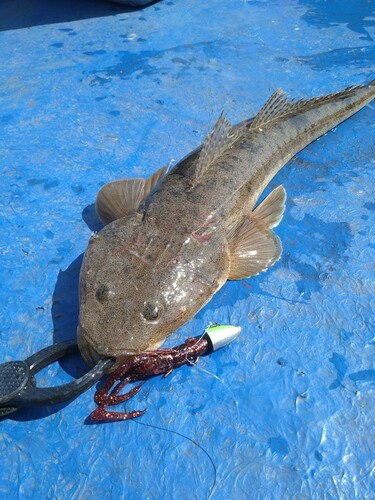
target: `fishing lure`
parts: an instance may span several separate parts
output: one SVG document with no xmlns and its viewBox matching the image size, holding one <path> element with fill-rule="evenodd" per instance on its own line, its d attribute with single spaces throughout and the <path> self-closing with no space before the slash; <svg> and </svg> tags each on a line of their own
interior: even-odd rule
<svg viewBox="0 0 375 500">
<path fill-rule="evenodd" d="M 91 414 L 89 418 L 92 422 L 105 422 L 129 420 L 142 416 L 148 409 L 125 412 L 115 412 L 107 410 L 107 407 L 126 402 L 138 393 L 144 382 L 138 385 L 125 394 L 119 393 L 127 384 L 157 375 L 162 374 L 166 377 L 175 369 L 185 364 L 194 365 L 200 356 L 213 352 L 233 341 L 240 334 L 241 328 L 229 325 L 216 325 L 207 328 L 201 336 L 187 339 L 184 343 L 174 348 L 157 350 L 134 355 L 112 372 L 105 383 L 96 393 L 94 399 L 98 406 Z"/>
</svg>

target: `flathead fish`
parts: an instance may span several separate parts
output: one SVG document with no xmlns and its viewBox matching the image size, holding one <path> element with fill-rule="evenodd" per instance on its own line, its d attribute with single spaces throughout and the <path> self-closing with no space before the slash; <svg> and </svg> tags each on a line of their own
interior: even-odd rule
<svg viewBox="0 0 375 500">
<path fill-rule="evenodd" d="M 272 229 L 279 224 L 285 208 L 286 192 L 281 185 L 257 205 L 263 190 L 282 166 L 307 145 L 358 111 L 375 97 L 375 80 L 368 85 L 347 88 L 343 91 L 307 100 L 290 100 L 283 91 L 277 90 L 254 118 L 233 126 L 222 115 L 207 136 L 203 145 L 182 160 L 169 173 L 166 166 L 146 179 L 123 179 L 106 184 L 97 194 L 96 210 L 105 227 L 92 236 L 85 254 L 80 276 L 80 309 L 78 340 L 81 353 L 88 364 L 93 365 L 100 357 L 114 357 L 120 363 L 129 355 L 155 349 L 173 332 L 197 313 L 227 281 L 248 278 L 268 269 L 279 259 L 282 251 L 281 242 Z"/>
</svg>

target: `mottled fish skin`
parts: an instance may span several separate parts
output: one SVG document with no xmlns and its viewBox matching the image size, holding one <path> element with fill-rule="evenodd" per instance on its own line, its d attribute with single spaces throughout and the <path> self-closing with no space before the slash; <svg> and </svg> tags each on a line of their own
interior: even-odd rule
<svg viewBox="0 0 375 500">
<path fill-rule="evenodd" d="M 119 363 L 129 355 L 156 348 L 175 330 L 194 316 L 212 297 L 227 280 L 249 277 L 269 268 L 281 256 L 281 242 L 272 230 L 281 219 L 285 204 L 285 190 L 280 186 L 263 202 L 253 209 L 265 187 L 282 166 L 307 145 L 355 113 L 375 97 L 375 81 L 368 85 L 350 88 L 338 93 L 304 101 L 289 101 L 282 91 L 276 91 L 256 117 L 233 127 L 222 116 L 203 145 L 181 161 L 163 178 L 166 168 L 162 169 L 147 180 L 125 180 L 109 184 L 98 194 L 97 209 L 106 227 L 92 237 L 85 254 L 80 277 L 80 323 L 78 329 L 78 341 L 82 355 L 89 364 L 93 364 L 101 357 L 115 357 Z"/>
</svg>

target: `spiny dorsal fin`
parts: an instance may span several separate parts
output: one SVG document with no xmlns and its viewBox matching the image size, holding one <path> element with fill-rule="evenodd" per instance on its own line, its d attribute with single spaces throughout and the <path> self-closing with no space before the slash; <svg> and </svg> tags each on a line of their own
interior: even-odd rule
<svg viewBox="0 0 375 500">
<path fill-rule="evenodd" d="M 293 101 L 288 101 L 288 98 L 285 92 L 280 88 L 274 92 L 261 109 L 250 124 L 250 128 L 258 128 L 267 123 L 271 120 L 274 120 L 284 115 L 290 108 L 294 103 Z"/>
<path fill-rule="evenodd" d="M 216 123 L 211 132 L 207 135 L 201 150 L 199 156 L 193 175 L 193 184 L 199 183 L 199 182 L 203 175 L 217 159 L 225 153 L 236 141 L 240 136 L 239 130 L 234 130 L 230 122 L 225 117 L 223 113 L 222 113 Z"/>
<path fill-rule="evenodd" d="M 353 86 L 339 92 L 309 99 L 299 99 L 301 100 L 290 99 L 284 91 L 280 88 L 275 91 L 267 101 L 252 121 L 247 125 L 248 129 L 259 129 L 270 124 L 274 124 L 279 120 L 288 116 L 292 116 L 302 111 L 307 111 L 321 105 L 351 97 L 356 90 L 362 86 Z"/>
<path fill-rule="evenodd" d="M 280 240 L 277 236 L 271 229 L 279 223 L 282 217 L 285 207 L 286 193 L 283 186 L 279 186 L 248 216 L 243 219 L 233 228 L 229 231 L 228 238 L 228 242 L 230 250 L 230 270 L 228 279 L 241 279 L 256 275 L 272 266 L 280 257 L 282 252 L 282 246 Z"/>
<path fill-rule="evenodd" d="M 149 177 L 146 181 L 142 178 L 128 179 L 123 179 L 108 183 L 101 188 L 97 195 L 96 202 L 96 210 L 99 217 L 103 224 L 107 224 L 113 221 L 131 214 L 137 211 L 141 203 L 147 196 L 157 185 L 162 180 L 168 169 L 169 165 L 160 169 Z"/>
</svg>

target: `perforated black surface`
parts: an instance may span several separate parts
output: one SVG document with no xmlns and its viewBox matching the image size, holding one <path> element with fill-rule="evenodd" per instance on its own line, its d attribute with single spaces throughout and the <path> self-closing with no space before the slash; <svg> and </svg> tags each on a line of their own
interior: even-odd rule
<svg viewBox="0 0 375 500">
<path fill-rule="evenodd" d="M 27 364 L 22 361 L 11 361 L 0 365 L 0 404 L 7 402 L 13 395 L 23 389 L 27 383 L 29 376 L 29 370 Z"/>
</svg>

